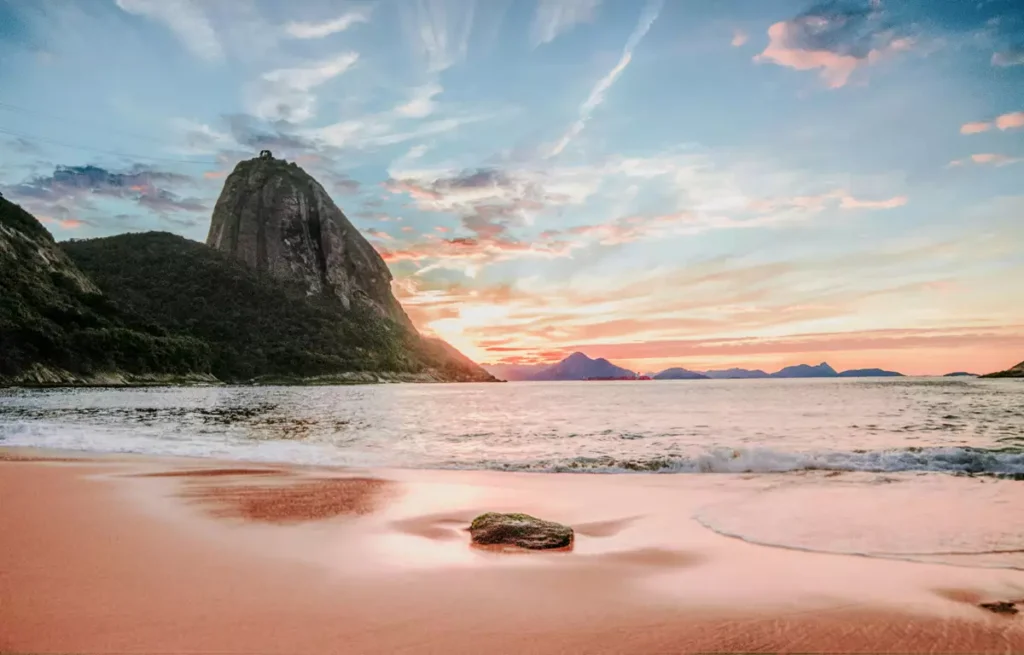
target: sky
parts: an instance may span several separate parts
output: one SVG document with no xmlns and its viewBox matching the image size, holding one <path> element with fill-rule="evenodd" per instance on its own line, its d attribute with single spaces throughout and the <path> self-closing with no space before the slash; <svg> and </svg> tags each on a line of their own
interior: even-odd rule
<svg viewBox="0 0 1024 655">
<path fill-rule="evenodd" d="M 576 350 L 645 372 L 678 365 L 697 370 L 735 366 L 773 370 L 789 364 L 828 362 L 836 368 L 884 367 L 912 374 L 1002 370 L 1024 358 L 1024 6 L 1019 0 L 877 0 L 813 3 L 782 0 L 381 0 L 375 2 L 235 0 L 0 0 L 0 192 L 36 215 L 58 239 L 101 237 L 128 231 L 167 230 L 203 242 L 223 180 L 238 162 L 266 148 L 310 171 L 386 260 L 395 276 L 393 289 L 420 330 L 443 337 L 478 362 L 531 363 L 554 361 Z"/>
</svg>

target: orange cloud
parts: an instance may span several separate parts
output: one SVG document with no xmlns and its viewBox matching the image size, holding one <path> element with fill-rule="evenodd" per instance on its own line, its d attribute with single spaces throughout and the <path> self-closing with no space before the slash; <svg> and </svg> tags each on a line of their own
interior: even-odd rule
<svg viewBox="0 0 1024 655">
<path fill-rule="evenodd" d="M 1000 130 L 1006 130 L 1020 128 L 1024 127 L 1024 111 L 1010 113 L 1004 114 L 996 118 L 995 123 Z"/>
<path fill-rule="evenodd" d="M 76 219 L 57 219 L 46 216 L 37 216 L 39 222 L 44 224 L 55 225 L 63 229 L 76 229 L 84 225 L 84 221 Z"/>
<path fill-rule="evenodd" d="M 987 122 L 971 122 L 963 125 L 960 130 L 960 133 L 965 135 L 974 134 L 985 132 L 992 128 L 992 124 Z"/>
<path fill-rule="evenodd" d="M 207 171 L 202 174 L 205 179 L 220 179 L 226 177 L 226 171 Z"/>
<path fill-rule="evenodd" d="M 975 122 L 964 124 L 959 131 L 963 134 L 975 134 L 985 132 L 997 128 L 1002 131 L 1024 127 L 1024 111 L 1019 111 L 1000 115 L 990 122 Z"/>
</svg>

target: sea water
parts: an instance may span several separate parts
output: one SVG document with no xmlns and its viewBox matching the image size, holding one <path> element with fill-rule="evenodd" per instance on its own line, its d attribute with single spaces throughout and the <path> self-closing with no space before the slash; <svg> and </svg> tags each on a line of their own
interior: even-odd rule
<svg viewBox="0 0 1024 655">
<path fill-rule="evenodd" d="M 1024 474 L 1024 382 L 962 378 L 831 379 L 565 382 L 486 384 L 397 384 L 321 387 L 178 387 L 114 389 L 0 390 L 0 445 L 371 467 L 487 469 L 516 471 L 603 473 L 764 473 L 815 470 L 892 472 L 923 471 L 1013 476 Z"/>
</svg>

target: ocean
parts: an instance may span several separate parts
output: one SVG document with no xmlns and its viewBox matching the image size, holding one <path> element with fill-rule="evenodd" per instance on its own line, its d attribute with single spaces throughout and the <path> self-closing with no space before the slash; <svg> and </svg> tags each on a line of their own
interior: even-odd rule
<svg viewBox="0 0 1024 655">
<path fill-rule="evenodd" d="M 0 445 L 62 449 L 368 467 L 603 473 L 653 472 L 666 474 L 773 473 L 813 470 L 887 472 L 921 471 L 1018 477 L 1024 474 L 1024 385 L 1020 381 L 965 378 L 729 380 L 616 382 L 548 382 L 493 384 L 398 384 L 328 387 L 215 387 L 106 389 L 0 390 Z"/>
</svg>

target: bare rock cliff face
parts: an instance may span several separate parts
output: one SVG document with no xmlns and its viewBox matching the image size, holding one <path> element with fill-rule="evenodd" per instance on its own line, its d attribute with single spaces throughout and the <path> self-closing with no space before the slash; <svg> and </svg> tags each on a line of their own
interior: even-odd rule
<svg viewBox="0 0 1024 655">
<path fill-rule="evenodd" d="M 391 274 L 382 258 L 350 222 L 319 183 L 296 164 L 273 158 L 267 152 L 258 158 L 240 162 L 228 177 L 214 210 L 206 245 L 233 255 L 259 270 L 304 284 L 309 294 L 329 293 L 335 295 L 346 308 L 361 303 L 411 329 L 412 324 L 391 291 Z"/>
</svg>

